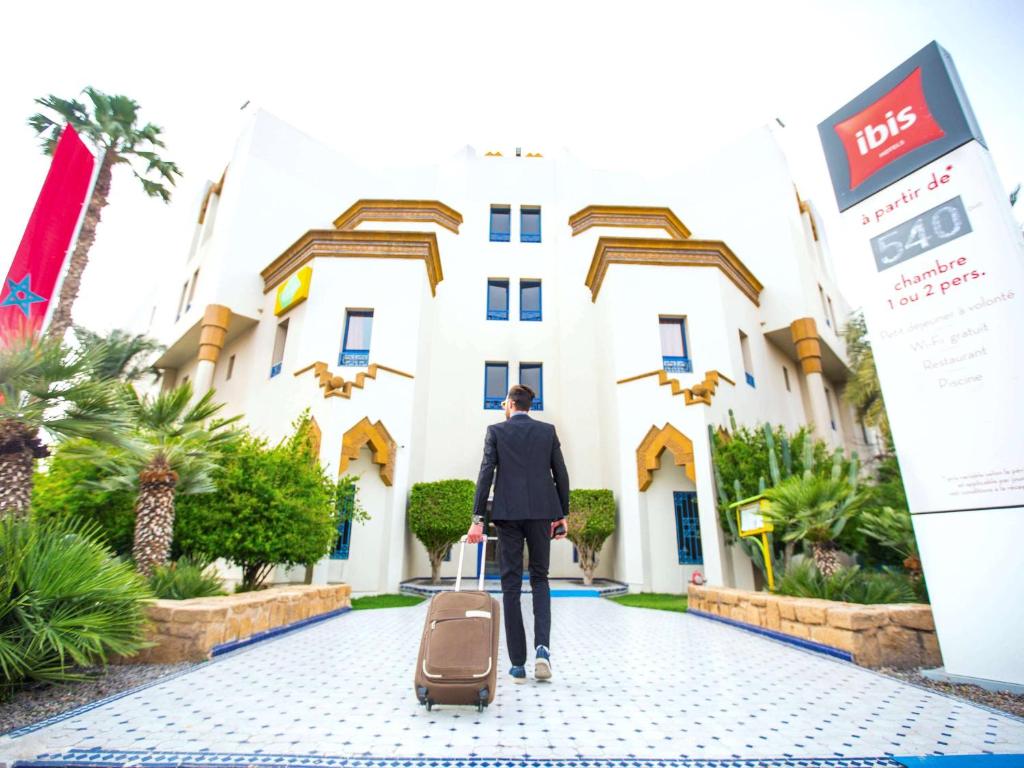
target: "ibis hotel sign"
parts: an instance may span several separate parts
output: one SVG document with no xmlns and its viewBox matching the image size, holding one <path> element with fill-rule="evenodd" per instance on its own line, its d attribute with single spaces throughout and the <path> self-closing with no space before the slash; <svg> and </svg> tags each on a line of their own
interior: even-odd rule
<svg viewBox="0 0 1024 768">
<path fill-rule="evenodd" d="M 841 252 L 862 284 L 865 317 L 926 575 L 947 671 L 969 676 L 1024 683 L 1024 656 L 1005 652 L 1024 632 L 1024 603 L 1015 592 L 1024 578 L 1024 561 L 1010 533 L 1024 526 L 1024 356 L 1019 351 L 1024 319 L 1024 242 L 950 57 L 933 42 L 822 122 L 818 127 L 843 223 Z M 961 579 L 966 569 L 974 586 L 984 584 L 991 600 L 977 601 Z"/>
<path fill-rule="evenodd" d="M 845 210 L 954 149 L 972 140 L 984 142 L 948 53 L 933 42 L 884 77 L 818 126 L 840 212 Z"/>
</svg>

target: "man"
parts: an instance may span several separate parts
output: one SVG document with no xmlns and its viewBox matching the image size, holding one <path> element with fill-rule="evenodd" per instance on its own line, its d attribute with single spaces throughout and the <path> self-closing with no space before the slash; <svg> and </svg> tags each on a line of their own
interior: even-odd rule
<svg viewBox="0 0 1024 768">
<path fill-rule="evenodd" d="M 528 414 L 535 393 L 527 386 L 514 384 L 503 404 L 506 421 L 487 427 L 483 458 L 476 488 L 473 523 L 468 532 L 468 542 L 475 543 L 483 540 L 487 502 L 496 468 L 497 472 L 491 518 L 497 530 L 506 637 L 511 664 L 510 675 L 515 683 L 525 682 L 527 650 L 520 600 L 523 570 L 523 544 L 528 547 L 534 618 L 535 676 L 536 680 L 550 680 L 552 672 L 549 644 L 551 619 L 548 574 L 551 538 L 564 539 L 569 505 L 569 480 L 554 425 L 532 419 Z"/>
</svg>

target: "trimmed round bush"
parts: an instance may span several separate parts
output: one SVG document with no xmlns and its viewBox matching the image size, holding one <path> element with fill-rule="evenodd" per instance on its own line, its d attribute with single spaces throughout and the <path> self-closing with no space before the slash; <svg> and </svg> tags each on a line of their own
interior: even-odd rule
<svg viewBox="0 0 1024 768">
<path fill-rule="evenodd" d="M 417 483 L 412 486 L 408 510 L 409 529 L 424 544 L 430 559 L 433 584 L 439 584 L 441 563 L 448 549 L 467 532 L 471 524 L 476 484 L 468 480 L 451 479 L 432 482 Z"/>
<path fill-rule="evenodd" d="M 588 585 L 592 584 L 594 571 L 597 565 L 599 552 L 607 539 L 616 529 L 616 507 L 612 491 L 605 489 L 576 489 L 570 491 L 570 513 L 567 519 L 567 536 L 577 548 L 579 556 L 579 563 L 584 575 L 584 584 Z"/>
</svg>

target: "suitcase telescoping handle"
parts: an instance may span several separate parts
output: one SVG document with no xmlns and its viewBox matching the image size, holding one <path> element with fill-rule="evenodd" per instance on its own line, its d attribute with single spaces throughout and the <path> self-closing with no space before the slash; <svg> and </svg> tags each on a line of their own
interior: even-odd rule
<svg viewBox="0 0 1024 768">
<path fill-rule="evenodd" d="M 455 588 L 456 592 L 460 591 L 463 567 L 464 555 L 468 536 L 463 535 L 460 540 L 460 549 Z M 484 588 L 484 582 L 487 540 L 497 541 L 497 537 L 489 537 L 485 536 L 483 539 L 483 561 L 480 568 L 478 590 L 483 592 Z"/>
</svg>

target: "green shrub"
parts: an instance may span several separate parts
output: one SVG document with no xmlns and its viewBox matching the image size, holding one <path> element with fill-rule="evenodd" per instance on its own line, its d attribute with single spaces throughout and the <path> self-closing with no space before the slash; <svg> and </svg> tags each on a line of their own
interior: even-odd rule
<svg viewBox="0 0 1024 768">
<path fill-rule="evenodd" d="M 791 565 L 777 583 L 776 593 L 789 596 L 816 598 L 861 604 L 916 603 L 919 598 L 911 579 L 903 574 L 890 571 L 865 571 L 856 566 L 840 569 L 827 579 L 817 570 L 812 561 L 807 560 Z"/>
<path fill-rule="evenodd" d="M 291 437 L 272 447 L 262 440 L 246 434 L 224 449 L 215 492 L 181 497 L 176 501 L 175 534 L 176 548 L 185 555 L 208 562 L 221 557 L 240 566 L 243 572 L 242 589 L 249 590 L 260 587 L 275 565 L 312 565 L 328 553 L 337 536 L 338 486 L 327 476 L 312 452 L 308 437 L 309 419 L 304 417 L 296 423 L 296 431 Z"/>
<path fill-rule="evenodd" d="M 31 680 L 57 682 L 82 678 L 72 668 L 105 663 L 110 655 L 131 655 L 144 647 L 145 607 L 153 593 L 129 563 L 118 561 L 103 543 L 96 525 L 79 522 L 0 519 L 0 698 L 8 698 L 21 683 Z"/>
<path fill-rule="evenodd" d="M 592 584 L 594 571 L 597 565 L 599 552 L 607 539 L 616 529 L 616 508 L 613 492 L 605 489 L 576 489 L 570 491 L 569 509 L 570 513 L 567 519 L 567 536 L 577 548 L 579 557 L 579 564 L 584 574 L 584 585 Z"/>
<path fill-rule="evenodd" d="M 188 558 L 182 558 L 177 561 L 156 567 L 149 580 L 151 588 L 157 598 L 178 600 L 221 595 L 226 594 L 222 588 L 221 578 L 214 572 L 208 572 L 209 566 L 194 562 Z"/>
<path fill-rule="evenodd" d="M 96 463 L 69 456 L 68 451 L 85 441 L 77 440 L 61 443 L 47 463 L 47 470 L 35 474 L 32 502 L 32 513 L 43 520 L 62 520 L 95 523 L 101 540 L 118 555 L 127 555 L 131 553 L 135 519 L 134 506 L 135 496 L 131 492 L 102 490 L 97 483 L 102 479 L 100 469 Z"/>
<path fill-rule="evenodd" d="M 431 564 L 433 584 L 439 584 L 441 563 L 450 546 L 466 534 L 471 524 L 475 492 L 475 485 L 472 481 L 454 479 L 414 484 L 411 489 L 408 511 L 408 521 L 411 532 L 426 548 Z"/>
</svg>

